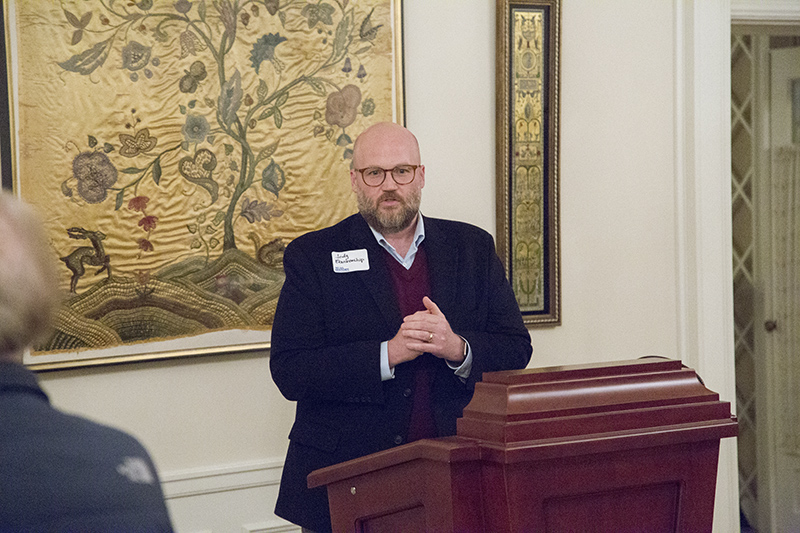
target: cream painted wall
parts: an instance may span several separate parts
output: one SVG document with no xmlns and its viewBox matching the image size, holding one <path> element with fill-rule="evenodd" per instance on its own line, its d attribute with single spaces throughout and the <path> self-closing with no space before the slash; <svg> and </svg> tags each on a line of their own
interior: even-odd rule
<svg viewBox="0 0 800 533">
<path fill-rule="evenodd" d="M 671 2 L 603 1 L 563 1 L 561 99 L 561 187 L 562 327 L 533 330 L 534 366 L 625 359 L 647 354 L 677 355 L 677 330 L 675 282 L 674 144 L 673 6 Z M 411 0 L 405 3 L 408 125 L 419 137 L 427 172 L 422 211 L 428 214 L 467 221 L 495 231 L 494 178 L 494 3 L 475 1 L 452 10 L 453 2 L 423 2 Z"/>
<path fill-rule="evenodd" d="M 676 357 L 679 347 L 675 162 L 675 7 L 672 2 L 642 2 L 638 0 L 563 0 L 561 95 L 561 187 L 562 327 L 533 330 L 534 366 L 625 359 L 652 353 Z M 187 472 L 221 469 L 234 465 L 282 461 L 294 407 L 280 397 L 270 378 L 267 353 L 248 356 L 196 358 L 44 373 L 39 376 L 57 406 L 133 432 L 146 444 L 166 478 L 181 477 Z M 408 126 L 418 135 L 428 173 L 422 209 L 426 214 L 468 221 L 494 232 L 494 3 L 483 0 L 405 0 L 405 49 Z M 199 513 L 188 511 L 183 497 L 169 501 L 179 530 L 241 531 L 243 522 L 259 523 L 262 530 L 280 527 L 271 513 L 275 493 L 273 485 L 260 496 L 264 505 L 247 516 L 231 516 L 228 526 L 216 524 L 229 507 L 205 503 Z"/>
<path fill-rule="evenodd" d="M 148 447 L 161 471 L 170 471 L 259 459 L 268 456 L 280 456 L 285 453 L 286 438 L 293 416 L 293 409 L 271 383 L 267 355 L 257 356 L 209 357 L 50 372 L 39 375 L 56 405 L 132 432 Z"/>
</svg>

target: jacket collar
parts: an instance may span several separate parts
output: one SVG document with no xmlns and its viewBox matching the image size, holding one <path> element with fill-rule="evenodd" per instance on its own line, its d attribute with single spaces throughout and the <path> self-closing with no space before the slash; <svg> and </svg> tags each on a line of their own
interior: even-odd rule
<svg viewBox="0 0 800 533">
<path fill-rule="evenodd" d="M 50 401 L 39 385 L 35 374 L 20 364 L 8 362 L 0 362 L 0 395 L 10 392 L 20 393 L 21 392 L 39 396 L 46 401 Z"/>
</svg>

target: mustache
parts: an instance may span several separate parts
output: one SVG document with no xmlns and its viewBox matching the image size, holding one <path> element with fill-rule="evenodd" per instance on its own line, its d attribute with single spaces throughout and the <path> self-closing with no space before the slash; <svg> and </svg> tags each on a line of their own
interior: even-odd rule
<svg viewBox="0 0 800 533">
<path fill-rule="evenodd" d="M 392 200 L 404 203 L 404 199 L 397 194 L 397 193 L 390 191 L 381 194 L 378 199 L 378 203 L 386 200 Z"/>
</svg>

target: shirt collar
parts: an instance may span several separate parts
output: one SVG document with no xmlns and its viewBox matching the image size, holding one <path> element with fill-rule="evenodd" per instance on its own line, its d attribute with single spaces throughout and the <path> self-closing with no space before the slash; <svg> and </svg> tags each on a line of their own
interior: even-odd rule
<svg viewBox="0 0 800 533">
<path fill-rule="evenodd" d="M 369 227 L 379 245 L 384 249 L 407 269 L 411 267 L 419 247 L 425 238 L 424 220 L 422 214 L 418 212 L 417 223 L 412 243 L 405 257 L 401 257 L 395 249 L 385 238 L 382 234 L 370 226 Z"/>
</svg>

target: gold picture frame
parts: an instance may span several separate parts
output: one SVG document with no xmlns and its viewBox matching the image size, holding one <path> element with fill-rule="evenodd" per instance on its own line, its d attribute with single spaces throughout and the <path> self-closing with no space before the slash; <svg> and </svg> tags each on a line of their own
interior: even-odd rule
<svg viewBox="0 0 800 533">
<path fill-rule="evenodd" d="M 151 360 L 260 351 L 270 348 L 271 315 L 282 281 L 281 251 L 297 235 L 339 220 L 325 221 L 307 202 L 337 203 L 336 198 L 289 202 L 314 186 L 304 183 L 299 192 L 288 191 L 293 175 L 288 169 L 335 160 L 329 171 L 295 172 L 294 177 L 340 175 L 346 188 L 336 209 L 356 211 L 347 176 L 353 141 L 361 129 L 378 119 L 405 123 L 402 0 L 325 0 L 315 3 L 147 0 L 142 2 L 11 0 L 2 3 L 4 81 L 0 114 L 0 161 L 3 186 L 49 215 L 49 202 L 72 202 L 94 218 L 81 219 L 72 213 L 53 230 L 53 221 L 44 217 L 68 302 L 92 293 L 95 315 L 116 305 L 117 317 L 98 326 L 72 308 L 57 319 L 72 318 L 71 332 L 86 326 L 86 337 L 108 335 L 109 322 L 132 324 L 131 301 L 169 293 L 174 306 L 193 307 L 206 318 L 218 310 L 225 313 L 184 334 L 179 323 L 166 336 L 160 332 L 182 320 L 165 303 L 146 319 L 163 317 L 164 323 L 145 339 L 123 337 L 115 344 L 73 347 L 35 350 L 24 355 L 24 363 L 36 371 Z M 77 109 L 94 98 L 98 114 L 109 104 L 97 96 L 111 77 L 109 89 L 126 104 L 114 108 L 115 130 L 94 125 L 76 134 L 75 117 L 60 124 L 50 115 L 31 125 L 36 105 L 53 107 L 52 94 L 56 94 L 67 118 L 74 95 Z M 174 245 L 176 229 L 182 231 L 181 256 L 156 268 L 123 269 L 124 257 L 145 257 L 160 245 L 150 237 L 150 229 L 166 227 L 169 217 L 197 218 L 173 224 L 163 242 Z M 50 165 L 61 181 L 41 195 L 30 176 L 43 174 L 35 154 L 45 149 L 51 153 L 68 154 L 67 165 Z M 232 277 L 255 264 L 257 260 L 271 269 L 269 302 L 255 282 L 245 289 Z M 210 277 L 189 283 L 175 275 L 187 272 L 187 258 L 202 249 Z M 142 187 L 163 187 L 171 179 L 182 184 L 152 202 Z M 280 239 L 256 233 L 269 217 L 281 222 Z M 318 152 L 303 152 L 285 139 L 303 136 L 316 142 Z M 246 309 L 257 309 L 240 324 L 234 320 L 245 312 L 234 308 L 255 294 L 262 299 Z M 214 274 L 207 265 L 233 248 L 237 254 Z M 128 239 L 128 251 L 104 260 L 102 250 Z M 136 105 L 128 104 L 144 91 L 163 96 L 164 102 L 142 99 Z M 175 207 L 191 196 L 198 215 Z M 113 291 L 114 304 L 96 297 L 100 290 Z M 127 233 L 111 234 L 124 222 Z M 53 35 L 53 47 L 41 44 Z M 226 283 L 222 294 L 214 280 Z M 162 213 L 146 212 L 162 206 Z M 80 254 L 91 258 L 81 264 Z"/>
<path fill-rule="evenodd" d="M 561 322 L 559 233 L 559 114 L 560 30 L 560 0 L 496 0 L 496 174 L 497 248 L 526 324 L 533 327 L 558 326 Z"/>
</svg>

